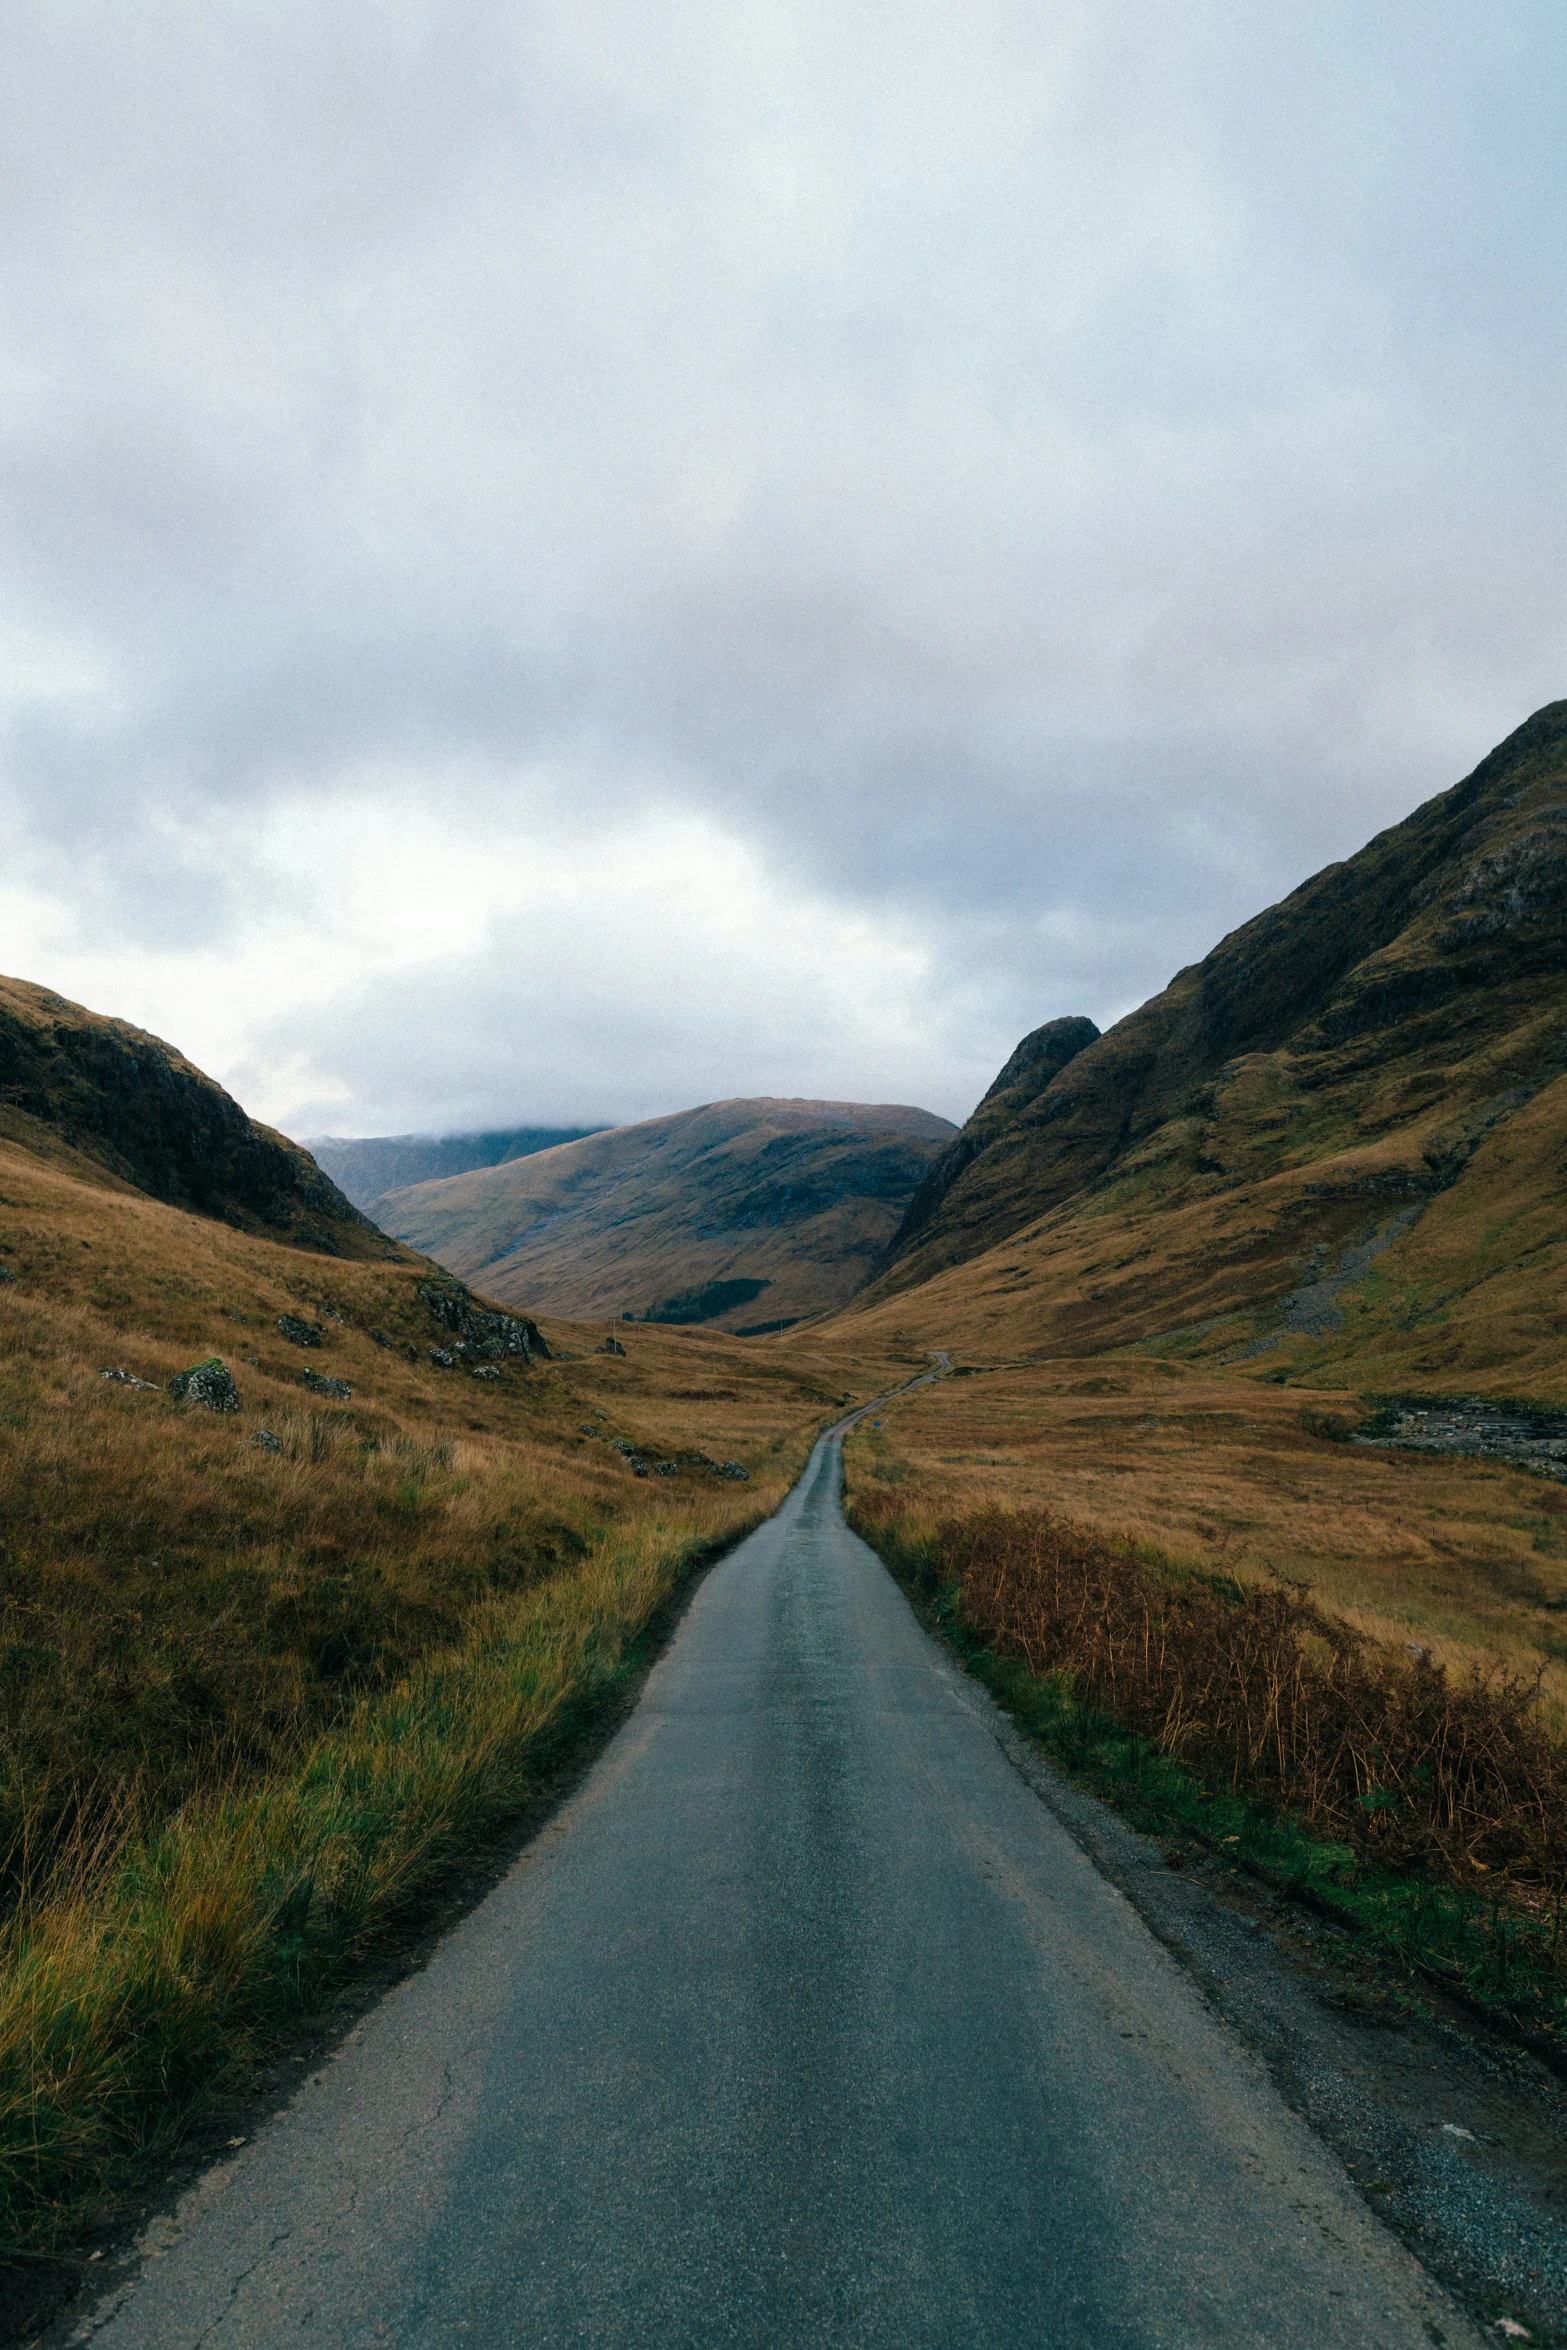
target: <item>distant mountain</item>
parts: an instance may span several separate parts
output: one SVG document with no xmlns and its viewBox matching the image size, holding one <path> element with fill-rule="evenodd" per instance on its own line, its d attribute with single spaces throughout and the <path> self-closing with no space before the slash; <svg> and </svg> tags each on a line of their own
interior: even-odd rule
<svg viewBox="0 0 1567 2350">
<path fill-rule="evenodd" d="M 507 1162 L 604 1130 L 597 1127 L 521 1128 L 441 1136 L 418 1135 L 356 1138 L 325 1137 L 309 1140 L 304 1146 L 355 1206 L 373 1216 L 381 1196 L 394 1190 Z"/>
<path fill-rule="evenodd" d="M 387 1254 L 385 1239 L 296 1143 L 251 1119 L 226 1092 L 170 1045 L 122 1020 L 106 1018 L 21 979 L 0 978 L 0 1135 L 46 1158 L 61 1146 L 161 1202 L 220 1220 L 239 1229 L 338 1256 L 375 1257 Z"/>
<path fill-rule="evenodd" d="M 1542 708 L 1469 777 L 1236 931 L 1143 1007 L 1069 1056 L 1038 1091 L 993 1092 L 944 1162 L 957 1169 L 923 1219 L 907 1218 L 893 1253 L 853 1310 L 905 1328 L 1051 1352 L 1150 1344 L 1305 1375 L 1334 1366 L 1380 1380 L 1541 1379 L 1557 1389 L 1567 1273 L 1567 701 Z"/>
<path fill-rule="evenodd" d="M 384 1227 L 507 1303 L 564 1316 L 697 1322 L 739 1331 L 785 1326 L 847 1300 L 879 1259 L 930 1165 L 957 1134 L 950 1122 L 917 1108 L 765 1099 L 729 1101 L 598 1134 L 544 1152 L 391 1194 L 378 1204 Z"/>
</svg>

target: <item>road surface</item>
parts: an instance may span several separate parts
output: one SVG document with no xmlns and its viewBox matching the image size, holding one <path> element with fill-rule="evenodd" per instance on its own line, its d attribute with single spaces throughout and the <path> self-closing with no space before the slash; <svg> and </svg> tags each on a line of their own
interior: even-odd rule
<svg viewBox="0 0 1567 2350">
<path fill-rule="evenodd" d="M 1480 2340 L 1369 2211 L 1182 1972 L 1004 1758 L 989 1702 L 924 1634 L 878 1560 L 842 1523 L 838 1443 L 825 1439 L 784 1508 L 707 1577 L 637 1707 L 574 1797 L 499 1886 L 243 2153 L 211 2175 L 153 2235 L 145 2268 L 81 2327 L 104 2350 L 388 2345 L 823 2350 L 1175 2350 L 1419 2350 Z"/>
</svg>

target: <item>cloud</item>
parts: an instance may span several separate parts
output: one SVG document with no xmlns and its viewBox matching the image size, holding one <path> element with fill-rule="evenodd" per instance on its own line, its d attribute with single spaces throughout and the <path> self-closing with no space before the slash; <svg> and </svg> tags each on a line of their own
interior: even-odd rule
<svg viewBox="0 0 1567 2350">
<path fill-rule="evenodd" d="M 946 7 L 461 0 L 436 5 L 154 0 L 120 18 L 67 0 L 0 0 L 10 72 L 1 95 L 0 752 L 10 964 L 173 1034 L 259 1108 L 299 1129 L 642 1114 L 729 1090 L 896 1095 L 960 1114 L 1022 1028 L 1063 1011 L 1111 1017 L 1304 874 L 1451 781 L 1562 681 L 1563 463 L 1557 429 L 1564 178 L 1551 99 L 1567 38 L 1559 13 L 1324 6 L 1280 16 L 1214 0 Z"/>
</svg>

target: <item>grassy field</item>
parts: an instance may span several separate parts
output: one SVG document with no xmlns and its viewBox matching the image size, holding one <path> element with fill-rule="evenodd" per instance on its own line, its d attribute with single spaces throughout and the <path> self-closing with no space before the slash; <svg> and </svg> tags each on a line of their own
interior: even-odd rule
<svg viewBox="0 0 1567 2350">
<path fill-rule="evenodd" d="M 622 1327 L 623 1354 L 599 1353 L 609 1329 L 549 1323 L 550 1361 L 502 1363 L 494 1379 L 431 1359 L 449 1336 L 427 1298 L 435 1268 L 403 1251 L 346 1264 L 165 1207 L 60 1147 L 47 1156 L 0 1141 L 0 2138 L 0 2224 L 13 2250 L 53 2246 L 131 2187 L 217 2087 L 233 2084 L 279 2026 L 356 1968 L 463 1855 L 528 1806 L 562 1746 L 636 1667 L 648 1627 L 694 1567 L 776 1505 L 851 1383 L 882 1384 L 883 1365 L 688 1331 Z M 218 1414 L 171 1397 L 169 1379 L 212 1354 L 232 1369 L 241 1408 Z M 320 1343 L 301 1349 L 278 1328 L 282 1317 L 313 1325 Z"/>
<path fill-rule="evenodd" d="M 901 1401 L 851 1440 L 848 1458 L 860 1483 L 895 1493 L 925 1517 L 961 1516 L 992 1505 L 1051 1510 L 1084 1525 L 1156 1545 L 1184 1564 L 1221 1569 L 1247 1582 L 1282 1577 L 1305 1583 L 1349 1625 L 1463 1669 L 1472 1663 L 1542 1676 L 1546 1704 L 1558 1720 L 1567 1718 L 1567 1487 L 1494 1461 L 1373 1449 L 1312 1432 L 1323 1426 L 1353 1426 L 1360 1409 L 1340 1391 L 1290 1387 L 1130 1355 L 958 1368 L 960 1374 Z"/>
</svg>

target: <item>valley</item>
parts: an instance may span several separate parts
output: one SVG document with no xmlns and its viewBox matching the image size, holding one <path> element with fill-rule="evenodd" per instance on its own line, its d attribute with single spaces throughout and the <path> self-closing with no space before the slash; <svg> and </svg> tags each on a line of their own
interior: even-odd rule
<svg viewBox="0 0 1567 2350">
<path fill-rule="evenodd" d="M 782 1610 L 868 1571 L 828 1508 L 831 1426 L 883 1397 L 845 1440 L 848 1506 L 940 1630 L 1027 1722 L 1072 1716 L 1071 1669 L 1022 1668 L 962 1565 L 980 1531 L 1026 1582 L 1054 1546 L 1134 1588 L 1147 1622 L 1291 1620 L 1300 1672 L 1352 1673 L 1418 1739 L 1463 1722 L 1493 1761 L 1462 1766 L 1467 1841 L 1405 1851 L 1387 1898 L 1457 1921 L 1447 1944 L 1371 1925 L 1360 1808 L 1396 1812 L 1364 1722 L 1348 1842 L 1302 1827 L 1295 1781 L 1237 1761 L 1224 1788 L 1191 1780 L 1191 1722 L 1100 1715 L 1050 1752 L 1179 1773 L 1180 1843 L 1341 1912 L 1360 1963 L 1506 2020 L 1558 2054 L 1567 2018 L 1555 1812 L 1521 1858 L 1506 1832 L 1560 1766 L 1567 1723 L 1567 1484 L 1557 1452 L 1567 1379 L 1567 704 L 1550 704 L 1461 782 L 1249 923 L 1116 1026 L 1054 1016 L 1026 1035 L 964 1127 L 909 1106 L 743 1098 L 559 1139 L 546 1127 L 323 1144 L 328 1167 L 257 1121 L 168 1044 L 17 979 L 0 986 L 0 2194 L 28 2310 L 59 2304 L 85 2231 L 113 2226 L 222 2097 L 425 1917 L 476 1854 L 515 1849 L 612 1725 L 700 1572 L 754 1536 L 720 1595 L 761 1574 Z M 777 1705 L 802 1804 L 826 1801 L 813 1738 L 842 1738 L 875 1778 L 861 1697 L 845 1697 L 851 1642 L 816 1696 Z M 817 1669 L 773 1630 L 744 1651 L 758 1687 Z M 769 1750 L 745 1727 L 735 1768 L 762 1784 Z M 803 1849 L 783 1909 L 805 1915 L 816 1879 Z M 861 1964 L 838 1904 L 832 1964 Z M 1238 1805 L 1233 1833 L 1201 1826 L 1208 1804 Z"/>
</svg>

